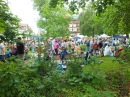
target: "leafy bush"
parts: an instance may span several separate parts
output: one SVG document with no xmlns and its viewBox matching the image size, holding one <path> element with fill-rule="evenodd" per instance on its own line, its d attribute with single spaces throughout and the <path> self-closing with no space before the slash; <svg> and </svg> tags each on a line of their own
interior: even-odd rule
<svg viewBox="0 0 130 97">
<path fill-rule="evenodd" d="M 112 70 L 108 72 L 107 71 L 107 75 L 106 79 L 108 80 L 106 80 L 109 87 L 108 88 L 114 91 L 117 91 L 118 96 L 121 97 L 125 95 L 126 96 L 130 95 L 129 94 L 129 88 L 130 84 L 129 86 L 130 76 L 130 71 L 127 69 L 123 69 L 119 70 Z"/>
<path fill-rule="evenodd" d="M 86 45 L 85 44 L 81 44 L 80 46 L 81 50 L 85 52 L 86 50 Z"/>
<path fill-rule="evenodd" d="M 24 74 L 24 71 L 21 70 L 23 69 L 16 64 L 12 62 L 7 62 L 5 63 L 0 63 L 0 88 L 1 86 L 0 91 L 0 93 L 1 97 L 16 97 L 19 93 L 18 86 L 23 83 L 27 76 L 25 72 Z"/>
<path fill-rule="evenodd" d="M 85 68 L 81 66 L 81 63 L 85 60 L 74 57 L 74 59 L 68 63 L 66 72 L 63 74 L 59 73 L 59 71 L 55 70 L 56 64 L 52 62 L 42 60 L 38 60 L 37 65 L 33 65 L 29 67 L 31 65 L 25 64 L 24 63 L 24 67 L 21 62 L 17 60 L 10 60 L 5 63 L 0 62 L 0 96 L 3 97 L 81 97 L 85 96 L 86 97 L 90 96 L 95 97 L 115 97 L 119 96 L 120 97 L 125 96 L 123 95 L 128 96 L 129 87 L 130 75 L 129 65 L 124 65 L 126 66 L 125 68 L 123 64 L 123 68 L 116 70 L 111 71 L 103 72 L 98 68 L 97 70 L 97 65 L 102 63 L 95 58 L 92 58 L 88 60 L 88 64 L 91 68 L 91 70 L 86 71 L 88 72 L 83 72 L 82 69 Z"/>
<path fill-rule="evenodd" d="M 81 73 L 82 72 L 82 68 L 81 64 L 83 60 L 76 58 L 74 58 L 74 61 L 68 63 L 69 69 L 68 67 L 69 71 L 69 74 L 67 75 L 71 78 L 72 77 L 78 77 Z"/>
<path fill-rule="evenodd" d="M 38 65 L 39 66 L 27 67 L 29 66 L 23 67 L 25 66 L 18 65 L 18 63 L 10 62 L 2 63 L 1 61 L 0 66 L 0 76 L 0 93 L 1 97 L 35 97 L 42 97 L 40 96 L 50 97 L 58 95 L 58 92 L 61 91 L 62 87 L 61 81 L 62 81 L 60 77 L 60 73 L 58 72 L 54 72 L 54 66 L 49 66 L 49 63 L 48 65 L 43 63 Z M 53 72 L 52 70 L 51 68 L 53 68 Z M 53 65 L 55 64 L 50 64 Z"/>
<path fill-rule="evenodd" d="M 86 91 L 84 96 L 87 97 L 116 97 L 116 96 L 113 92 L 109 91 L 101 91 L 96 89 L 91 86 L 87 86 Z"/>
<path fill-rule="evenodd" d="M 105 73 L 101 72 L 87 71 L 89 72 L 82 73 L 81 76 L 82 82 L 85 84 L 90 85 L 96 89 L 102 89 L 100 88 L 104 89 L 107 88 L 103 86 L 106 84 L 106 78 L 105 80 L 106 76 Z"/>
<path fill-rule="evenodd" d="M 38 63 L 37 67 L 36 65 L 37 71 L 37 73 L 41 76 L 45 76 L 49 74 L 50 72 L 54 71 L 54 69 L 56 65 L 56 64 L 48 61 L 40 60 Z"/>
<path fill-rule="evenodd" d="M 122 51 L 121 50 L 121 54 L 120 51 L 118 56 L 116 56 L 116 60 L 113 61 L 118 61 L 119 63 L 123 65 L 124 63 L 125 65 L 128 64 L 129 66 L 130 62 L 130 47 L 124 47 Z"/>
</svg>

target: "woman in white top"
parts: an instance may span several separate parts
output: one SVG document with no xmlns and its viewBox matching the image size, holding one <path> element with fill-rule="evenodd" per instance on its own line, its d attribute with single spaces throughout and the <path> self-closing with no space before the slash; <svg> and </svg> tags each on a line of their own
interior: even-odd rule
<svg viewBox="0 0 130 97">
<path fill-rule="evenodd" d="M 104 52 L 104 56 L 113 56 L 112 50 L 111 49 L 109 45 L 107 44 L 105 47 Z"/>
</svg>

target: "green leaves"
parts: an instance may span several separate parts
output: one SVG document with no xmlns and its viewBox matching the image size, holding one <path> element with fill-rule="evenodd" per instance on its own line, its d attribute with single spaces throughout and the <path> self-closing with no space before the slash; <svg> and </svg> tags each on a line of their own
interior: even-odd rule
<svg viewBox="0 0 130 97">
<path fill-rule="evenodd" d="M 88 6 L 86 10 L 87 11 L 82 12 L 79 17 L 80 23 L 80 28 L 81 34 L 89 36 L 93 36 L 93 34 L 97 34 L 95 35 L 100 34 L 103 32 L 103 27 L 100 23 L 98 17 L 96 17 L 96 14 L 93 8 L 90 7 L 92 6 Z"/>
<path fill-rule="evenodd" d="M 5 1 L 1 1 L 0 4 L 0 33 L 3 33 L 5 37 L 5 40 L 3 40 L 9 42 L 11 39 L 11 41 L 15 38 L 17 30 L 18 30 L 19 26 L 18 27 L 18 22 L 20 22 L 20 19 L 16 16 L 15 16 L 11 13 L 7 4 Z"/>
<path fill-rule="evenodd" d="M 3 33 L 5 31 L 4 28 L 4 23 L 1 23 L 0 21 L 0 33 Z"/>
<path fill-rule="evenodd" d="M 81 50 L 85 52 L 86 50 L 86 44 L 81 44 L 80 46 Z"/>
<path fill-rule="evenodd" d="M 58 5 L 58 1 L 60 0 L 51 0 L 49 4 L 50 6 L 50 7 L 54 8 Z"/>
<path fill-rule="evenodd" d="M 100 15 L 100 13 L 104 12 L 108 6 L 109 5 L 114 5 L 115 1 L 116 0 L 93 0 L 92 3 L 95 8 L 98 15 Z"/>
<path fill-rule="evenodd" d="M 100 18 L 99 18 L 101 25 L 103 25 L 104 32 L 108 34 L 109 35 L 123 34 L 127 34 L 130 33 L 130 26 L 128 22 L 129 21 L 130 13 L 128 12 L 130 9 L 128 6 L 130 6 L 130 1 L 128 0 L 120 1 L 122 0 L 113 1 L 115 0 L 98 0 L 94 2 L 95 8 L 96 9 L 98 13 L 97 12 L 98 16 L 100 13 Z M 101 11 L 100 9 L 101 7 Z"/>
<path fill-rule="evenodd" d="M 4 95 L 6 95 L 2 97 L 14 97 L 14 95 L 18 92 L 16 87 L 20 82 L 20 76 L 18 72 L 17 70 L 18 70 L 17 66 L 15 67 L 14 65 L 16 64 L 11 63 L 9 66 L 9 63 L 5 63 L 7 64 L 1 64 L 0 71 L 0 76 L 1 74 L 0 79 L 0 85 L 1 89 L 0 90 L 0 94 Z M 19 79 L 17 79 L 18 74 L 19 75 Z M 17 80 L 19 81 L 17 83 L 16 79 Z"/>
<path fill-rule="evenodd" d="M 74 13 L 76 9 L 78 11 L 79 10 L 77 5 L 76 4 L 77 1 L 71 1 L 69 5 L 70 10 Z"/>
<path fill-rule="evenodd" d="M 64 8 L 60 6 L 57 6 L 53 8 L 49 6 L 49 3 L 51 2 L 46 2 L 44 5 L 44 7 L 43 5 L 39 11 L 40 13 L 40 18 L 37 23 L 38 27 L 42 29 L 45 37 L 57 37 L 66 36 L 64 35 L 69 34 L 69 31 L 68 26 L 70 21 L 70 17 L 68 16 L 66 15 L 68 15 L 68 11 Z"/>
</svg>

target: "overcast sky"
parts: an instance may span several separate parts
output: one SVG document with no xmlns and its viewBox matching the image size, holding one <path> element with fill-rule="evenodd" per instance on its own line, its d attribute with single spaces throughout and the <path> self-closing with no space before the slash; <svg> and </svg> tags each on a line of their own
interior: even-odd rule
<svg viewBox="0 0 130 97">
<path fill-rule="evenodd" d="M 38 29 L 36 25 L 36 22 L 38 18 L 38 12 L 37 11 L 33 9 L 33 2 L 30 0 L 6 0 L 10 3 L 9 4 L 10 9 L 14 15 L 16 15 L 22 20 L 21 23 L 25 23 L 29 25 L 35 33 L 38 33 Z"/>
</svg>

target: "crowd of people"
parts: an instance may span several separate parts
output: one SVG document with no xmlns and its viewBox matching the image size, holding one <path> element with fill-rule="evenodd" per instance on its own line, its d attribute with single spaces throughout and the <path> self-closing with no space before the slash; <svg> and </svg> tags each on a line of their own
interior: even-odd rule
<svg viewBox="0 0 130 97">
<path fill-rule="evenodd" d="M 50 38 L 50 39 L 42 44 L 41 43 L 41 48 L 45 50 L 46 53 L 47 51 L 48 57 L 49 58 L 50 58 L 55 55 L 60 55 L 61 60 L 63 60 L 68 53 L 75 54 L 79 55 L 83 53 L 83 51 L 81 49 L 81 45 L 84 44 L 86 48 L 85 53 L 88 53 L 94 56 L 115 56 L 117 51 L 121 51 L 124 47 L 128 47 L 130 44 L 130 40 L 126 38 L 94 38 L 87 38 L 85 39 L 83 38 L 79 40 L 73 39 L 69 40 L 65 40 L 61 39 L 59 40 L 54 38 Z M 4 60 L 6 58 L 4 57 L 9 57 L 13 55 L 14 55 L 23 60 L 25 60 L 27 56 L 29 49 L 32 53 L 32 57 L 35 57 L 36 53 L 38 53 L 38 44 L 37 42 L 33 42 L 29 43 L 30 42 L 23 42 L 21 37 L 18 37 L 18 40 L 15 45 L 14 43 L 12 49 L 6 48 L 6 52 L 5 49 L 6 45 L 2 42 L 0 44 L 0 60 Z"/>
<path fill-rule="evenodd" d="M 25 45 L 24 42 L 23 42 L 21 37 L 18 37 L 18 39 L 16 43 L 14 44 L 12 45 L 14 46 L 9 46 L 5 43 L 4 42 L 0 42 L 0 61 L 5 61 L 3 62 L 7 61 L 4 59 L 11 57 L 13 55 L 18 57 L 19 59 L 24 60 L 26 52 L 26 50 L 27 50 Z"/>
<path fill-rule="evenodd" d="M 47 44 L 51 46 L 47 48 L 49 49 L 47 50 L 49 50 L 51 54 L 60 54 L 62 50 L 62 48 L 64 48 L 68 51 L 67 52 L 78 54 L 82 54 L 83 50 L 82 52 L 80 45 L 84 44 L 86 46 L 86 50 L 85 53 L 89 52 L 91 55 L 98 56 L 116 56 L 116 53 L 120 51 L 125 47 L 129 47 L 130 43 L 130 40 L 126 38 L 114 38 L 110 37 L 111 38 L 91 38 L 83 39 L 85 38 L 79 40 L 75 40 L 73 39 L 68 41 L 62 40 L 60 40 L 50 39 L 48 43 Z"/>
</svg>

